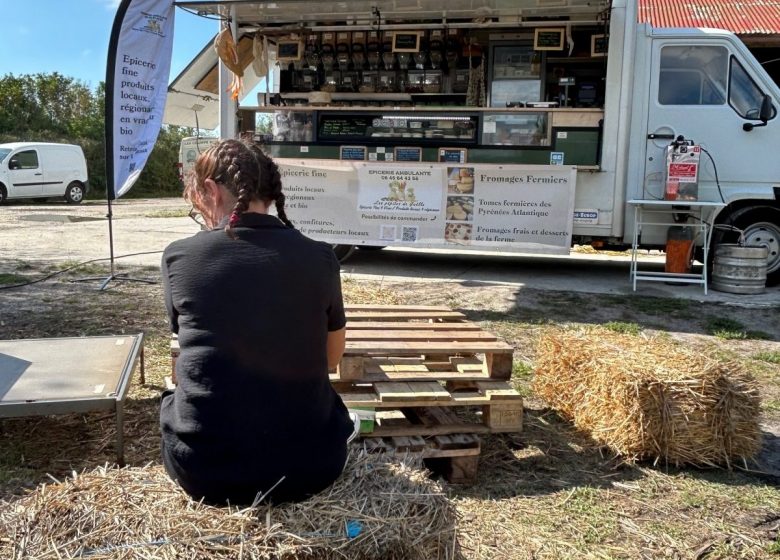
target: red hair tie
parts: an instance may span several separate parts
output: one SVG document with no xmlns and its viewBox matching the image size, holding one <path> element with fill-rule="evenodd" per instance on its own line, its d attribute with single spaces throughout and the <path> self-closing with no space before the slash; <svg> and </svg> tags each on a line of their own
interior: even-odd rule
<svg viewBox="0 0 780 560">
<path fill-rule="evenodd" d="M 232 212 L 230 217 L 229 220 L 229 224 L 232 228 L 233 227 L 238 224 L 239 219 L 239 217 L 238 213 L 234 211 L 235 212 Z"/>
</svg>

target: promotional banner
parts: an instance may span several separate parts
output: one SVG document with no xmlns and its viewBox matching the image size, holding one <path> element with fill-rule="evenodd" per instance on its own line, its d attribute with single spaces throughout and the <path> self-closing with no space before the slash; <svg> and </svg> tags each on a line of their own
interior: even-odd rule
<svg viewBox="0 0 780 560">
<path fill-rule="evenodd" d="M 106 81 L 105 120 L 106 125 L 107 185 L 109 199 L 119 198 L 129 190 L 138 178 L 156 141 L 160 129 L 166 98 L 171 59 L 174 25 L 174 0 L 122 0 L 114 20 L 109 46 Z"/>
<path fill-rule="evenodd" d="M 445 248 L 450 247 L 567 254 L 570 250 L 573 222 L 576 169 L 572 166 L 514 166 L 442 163 L 417 164 L 409 163 L 388 164 L 321 160 L 304 162 L 278 158 L 287 204 L 287 213 L 298 229 L 312 238 L 333 243 L 376 245 L 396 245 Z"/>
</svg>

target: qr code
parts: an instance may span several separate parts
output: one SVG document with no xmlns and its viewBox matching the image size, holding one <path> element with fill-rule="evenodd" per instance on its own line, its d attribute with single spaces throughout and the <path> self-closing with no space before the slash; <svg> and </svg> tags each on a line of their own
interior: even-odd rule
<svg viewBox="0 0 780 560">
<path fill-rule="evenodd" d="M 418 226 L 402 226 L 402 242 L 416 242 L 418 237 Z"/>
<path fill-rule="evenodd" d="M 384 241 L 394 241 L 396 238 L 396 225 L 382 225 L 380 228 L 380 239 Z"/>
</svg>

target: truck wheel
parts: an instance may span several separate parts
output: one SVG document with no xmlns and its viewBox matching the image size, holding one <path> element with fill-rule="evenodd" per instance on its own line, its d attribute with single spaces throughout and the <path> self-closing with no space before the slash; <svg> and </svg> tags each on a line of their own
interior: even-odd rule
<svg viewBox="0 0 780 560">
<path fill-rule="evenodd" d="M 339 261 L 343 262 L 347 259 L 354 253 L 355 245 L 335 244 L 332 246 L 335 254 Z"/>
<path fill-rule="evenodd" d="M 762 206 L 758 207 L 749 207 L 734 213 L 727 222 L 744 232 L 745 246 L 762 246 L 768 248 L 767 271 L 767 286 L 773 286 L 780 283 L 780 208 L 769 206 Z M 737 232 L 725 232 L 719 231 L 717 242 L 724 243 L 737 243 L 739 236 Z"/>
<path fill-rule="evenodd" d="M 0 184 L 0 205 L 5 204 L 7 201 L 7 193 L 6 189 L 4 185 Z"/>
<path fill-rule="evenodd" d="M 66 190 L 65 197 L 66 202 L 70 204 L 79 204 L 82 202 L 84 195 L 84 189 L 82 185 L 78 182 L 75 181 L 68 185 Z"/>
</svg>

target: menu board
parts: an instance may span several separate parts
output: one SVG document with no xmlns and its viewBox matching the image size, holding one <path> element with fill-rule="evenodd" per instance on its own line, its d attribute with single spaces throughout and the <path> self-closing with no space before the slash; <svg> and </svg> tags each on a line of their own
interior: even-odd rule
<svg viewBox="0 0 780 560">
<path fill-rule="evenodd" d="M 413 32 L 395 31 L 393 38 L 393 52 L 418 52 L 420 49 L 420 36 L 419 32 Z"/>
<path fill-rule="evenodd" d="M 395 160 L 401 162 L 418 162 L 422 160 L 422 149 L 419 147 L 396 147 L 394 151 Z"/>
<path fill-rule="evenodd" d="M 280 40 L 277 45 L 277 59 L 281 61 L 293 61 L 300 60 L 302 52 L 302 41 L 282 41 Z"/>
<path fill-rule="evenodd" d="M 602 34 L 597 35 L 591 35 L 591 56 L 593 57 L 606 56 L 607 51 L 608 47 L 608 40 L 606 36 Z"/>
<path fill-rule="evenodd" d="M 367 129 L 370 123 L 370 119 L 366 117 L 343 117 L 327 115 L 320 118 L 319 131 L 318 135 L 320 139 L 337 139 L 345 137 L 363 137 L 367 134 Z"/>
<path fill-rule="evenodd" d="M 340 160 L 365 161 L 367 158 L 367 146 L 340 146 Z"/>
<path fill-rule="evenodd" d="M 564 46 L 564 28 L 538 28 L 535 30 L 534 43 L 534 50 L 540 51 L 547 50 L 563 50 Z"/>
<path fill-rule="evenodd" d="M 467 150 L 463 148 L 439 148 L 439 162 L 460 163 L 466 163 L 467 159 Z"/>
</svg>

